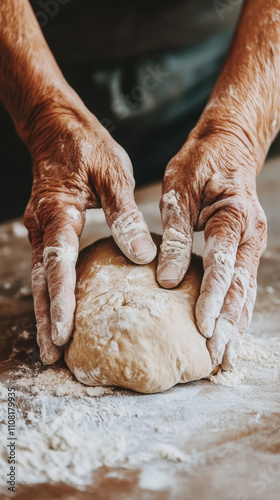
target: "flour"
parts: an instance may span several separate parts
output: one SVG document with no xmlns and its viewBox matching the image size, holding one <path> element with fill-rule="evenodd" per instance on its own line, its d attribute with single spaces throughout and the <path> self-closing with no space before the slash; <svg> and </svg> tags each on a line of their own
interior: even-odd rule
<svg viewBox="0 0 280 500">
<path fill-rule="evenodd" d="M 242 371 L 239 369 L 235 368 L 234 370 L 230 371 L 222 371 L 224 370 L 219 371 L 216 375 L 210 375 L 209 380 L 213 383 L 217 385 L 221 385 L 227 387 L 235 387 L 239 385 L 244 379 L 245 375 L 244 371 Z"/>
<path fill-rule="evenodd" d="M 161 203 L 164 207 L 164 217 L 168 217 L 171 215 L 177 215 L 177 216 L 181 214 L 181 209 L 178 202 L 180 200 L 180 196 L 178 192 L 177 194 L 174 189 L 173 189 L 163 195 L 161 201 Z"/>
<path fill-rule="evenodd" d="M 201 293 L 196 306 L 196 318 L 199 329 L 204 336 L 209 338 L 213 335 L 216 321 L 220 313 L 227 292 L 230 286 L 234 273 L 234 268 L 236 257 L 236 247 L 233 251 L 232 247 L 228 249 L 221 248 L 221 244 L 217 237 L 209 237 L 206 242 L 203 261 L 205 270 L 201 288 Z M 236 278 L 245 281 L 243 269 L 237 271 Z"/>
<path fill-rule="evenodd" d="M 159 456 L 168 460 L 175 462 L 188 462 L 188 458 L 186 454 L 181 451 L 181 450 L 174 446 L 169 444 L 159 444 L 154 450 Z"/>
<path fill-rule="evenodd" d="M 17 457 L 18 483 L 34 484 L 48 482 L 63 482 L 81 489 L 93 483 L 93 472 L 102 467 L 121 467 L 125 469 L 142 469 L 138 483 L 141 489 L 160 490 L 172 488 L 173 482 L 171 468 L 173 464 L 185 475 L 212 460 L 212 447 L 202 446 L 202 450 L 193 450 L 188 441 L 199 435 L 202 445 L 204 429 L 208 436 L 215 432 L 228 433 L 229 424 L 225 417 L 231 401 L 234 408 L 238 407 L 240 412 L 246 412 L 247 418 L 254 425 L 256 415 L 268 414 L 270 406 L 270 396 L 265 385 L 266 403 L 263 398 L 258 402 L 253 384 L 258 380 L 258 391 L 262 390 L 260 377 L 265 373 L 279 381 L 280 345 L 279 337 L 261 338 L 246 334 L 238 359 L 237 368 L 232 372 L 221 372 L 209 378 L 216 386 L 215 390 L 207 390 L 209 380 L 176 387 L 166 393 L 149 396 L 135 394 L 110 387 L 88 387 L 78 383 L 67 368 L 53 366 L 34 376 L 34 369 L 21 369 L 13 373 L 13 381 L 6 380 L 5 386 L 13 384 L 16 388 L 17 401 L 24 397 L 25 403 L 16 406 L 21 409 L 17 414 Z M 7 472 L 7 450 L 3 446 L 0 455 L 0 471 Z M 7 400 L 7 389 L 1 382 L 0 394 L 4 410 Z M 0 427 L 1 438 L 6 436 L 6 426 L 3 422 Z M 228 454 L 228 447 L 223 447 L 219 452 Z M 24 409 L 27 403 L 30 409 L 25 414 Z"/>
<path fill-rule="evenodd" d="M 249 333 L 245 335 L 243 343 L 240 351 L 238 356 L 239 360 L 245 361 L 256 370 L 259 369 L 271 368 L 276 369 L 279 367 L 280 361 L 280 337 L 259 338 Z"/>
<path fill-rule="evenodd" d="M 242 381 L 245 381 L 249 371 L 252 373 L 252 371 L 266 370 L 268 368 L 277 371 L 280 361 L 280 342 L 279 337 L 267 339 L 259 339 L 248 333 L 247 333 L 244 338 L 242 346 L 238 354 L 238 359 L 236 367 L 231 371 L 219 371 L 216 375 L 212 375 L 208 378 L 212 383 L 228 387 L 235 387 L 241 384 Z M 240 362 L 242 361 L 246 362 L 241 369 Z"/>
<path fill-rule="evenodd" d="M 79 211 L 73 206 L 69 208 L 66 211 L 66 212 L 73 220 L 77 221 L 79 220 L 81 215 Z"/>
<path fill-rule="evenodd" d="M 186 256 L 185 254 L 190 251 L 190 246 L 192 242 L 192 238 L 188 235 L 186 235 L 172 228 L 170 228 L 165 231 L 162 242 L 161 246 L 161 250 L 166 256 L 174 255 L 179 250 L 182 261 Z"/>
<path fill-rule="evenodd" d="M 149 277 L 149 273 L 145 267 L 131 267 L 126 274 L 122 287 L 122 293 L 116 291 L 111 295 L 111 288 L 109 293 L 102 294 L 95 299 L 95 302 L 98 306 L 98 312 L 96 313 L 95 320 L 104 325 L 104 342 L 107 337 L 106 333 L 108 329 L 107 326 L 108 319 L 111 318 L 112 310 L 118 310 L 120 320 L 119 327 L 129 329 L 132 323 L 137 325 L 137 322 L 144 318 L 145 311 L 148 311 L 151 316 L 160 317 L 160 315 L 168 303 L 168 292 L 160 288 L 158 293 L 147 296 L 147 294 L 137 294 L 132 293 L 137 285 L 138 281 L 142 283 L 144 279 Z M 96 277 L 100 283 L 100 288 L 106 290 L 111 286 L 115 290 L 115 284 L 112 279 L 115 269 L 114 265 L 106 265 L 96 272 Z M 78 281 L 77 288 L 83 290 L 89 285 L 87 280 Z M 111 350 L 118 351 L 118 346 L 116 342 L 110 342 Z M 87 314 L 87 308 L 82 311 L 77 313 L 77 318 Z M 129 304 L 124 309 L 119 306 L 129 300 Z M 89 309 L 93 308 L 90 301 L 89 301 Z M 109 331 L 107 335 L 111 335 Z"/>
<path fill-rule="evenodd" d="M 180 232 L 172 228 L 166 228 L 163 234 L 162 242 L 160 247 L 161 251 L 157 274 L 160 281 L 163 280 L 168 279 L 169 274 L 168 267 L 171 265 L 176 268 L 178 276 L 178 283 L 181 281 L 188 267 L 191 258 L 192 244 L 192 235 L 190 234 Z"/>
<path fill-rule="evenodd" d="M 113 389 L 100 387 L 90 388 L 79 383 L 67 368 L 65 368 L 54 366 L 50 366 L 44 371 L 40 373 L 34 378 L 34 372 L 30 369 L 21 370 L 15 373 L 17 377 L 16 386 L 18 390 L 23 391 L 28 390 L 28 392 L 34 395 L 74 396 L 78 398 L 84 396 L 95 396 L 107 394 L 112 394 Z"/>
<path fill-rule="evenodd" d="M 109 467 L 120 466 L 128 468 L 134 468 L 159 458 L 174 462 L 189 462 L 189 458 L 176 446 L 158 441 L 152 442 L 146 447 L 145 451 L 141 450 L 141 435 L 130 434 L 130 423 L 128 427 L 120 425 L 124 418 L 128 422 L 138 417 L 134 406 L 135 400 L 118 398 L 115 403 L 111 398 L 112 388 L 85 388 L 85 392 L 93 396 L 103 396 L 103 399 L 80 398 L 71 402 L 64 398 L 61 406 L 53 416 L 49 404 L 48 391 L 56 391 L 61 387 L 59 381 L 65 379 L 66 390 L 62 393 L 81 395 L 81 384 L 72 382 L 64 370 L 49 369 L 46 374 L 41 374 L 34 380 L 36 387 L 40 387 L 40 394 L 37 399 L 32 405 L 34 411 L 29 411 L 25 417 L 21 414 L 17 414 L 17 431 L 19 438 L 17 442 L 17 458 L 18 482 L 32 484 L 43 482 L 58 482 L 62 481 L 82 489 L 92 482 L 92 472 L 100 467 Z M 4 470 L 6 466 L 7 456 L 6 448 L 0 452 L 0 469 Z M 19 380 L 19 388 L 26 386 L 32 388 L 29 377 Z M 4 436 L 5 428 L 3 424 L 0 428 Z M 143 415 L 143 410 L 140 410 L 139 416 Z"/>
<path fill-rule="evenodd" d="M 18 238 L 22 238 L 27 236 L 27 230 L 23 224 L 19 222 L 14 222 L 12 225 L 12 229 L 14 236 L 16 236 Z"/>
<path fill-rule="evenodd" d="M 63 240 L 58 242 L 62 244 L 59 246 L 51 246 L 45 247 L 43 254 L 43 258 L 45 269 L 48 265 L 53 259 L 57 262 L 69 263 L 70 262 L 75 262 L 77 258 L 77 249 L 72 245 Z"/>
<path fill-rule="evenodd" d="M 173 478 L 170 478 L 170 475 L 166 476 L 166 471 L 160 470 L 154 467 L 153 468 L 145 466 L 141 472 L 139 483 L 139 487 L 142 489 L 154 491 L 159 491 L 163 490 L 168 489 L 173 486 Z"/>
<path fill-rule="evenodd" d="M 214 253 L 213 256 L 214 260 L 217 264 L 221 264 L 231 269 L 232 270 L 234 266 L 234 259 L 232 254 L 230 253 L 222 252 L 221 250 L 219 251 Z M 206 255 L 205 257 L 207 257 L 207 252 Z"/>
<path fill-rule="evenodd" d="M 125 212 L 115 219 L 111 227 L 111 232 L 114 239 L 119 247 L 128 258 L 133 258 L 133 261 L 137 263 L 143 263 L 143 256 L 137 256 L 132 247 L 135 242 L 139 239 L 148 239 L 149 230 L 141 212 L 137 209 L 133 209 L 128 213 Z M 146 263 L 152 261 L 156 254 L 156 246 L 147 241 L 147 253 L 144 253 Z"/>
</svg>

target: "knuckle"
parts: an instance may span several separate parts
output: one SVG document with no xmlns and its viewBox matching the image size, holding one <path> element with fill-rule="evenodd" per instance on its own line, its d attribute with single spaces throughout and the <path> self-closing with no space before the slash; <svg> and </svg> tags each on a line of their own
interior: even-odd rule
<svg viewBox="0 0 280 500">
<path fill-rule="evenodd" d="M 252 210 L 253 214 L 250 225 L 251 227 L 251 243 L 252 251 L 253 249 L 259 259 L 266 247 L 267 241 L 267 219 L 264 211 L 259 203 L 253 206 Z"/>
<path fill-rule="evenodd" d="M 123 147 L 116 143 L 116 144 L 112 146 L 107 148 L 110 159 L 113 164 L 117 167 L 119 171 L 133 173 L 132 164 L 131 160 L 128 154 Z"/>
<path fill-rule="evenodd" d="M 267 231 L 267 218 L 263 209 L 259 204 L 259 207 L 257 211 L 256 220 L 256 230 L 259 235 L 260 236 L 264 239 L 266 239 Z"/>
<path fill-rule="evenodd" d="M 239 290 L 231 300 L 229 298 L 225 300 L 224 304 L 224 308 L 226 308 L 226 312 L 223 313 L 224 317 L 227 321 L 233 325 L 236 323 L 240 316 L 242 309 L 244 294 L 244 290 Z M 239 297 L 238 295 L 239 292 Z"/>
<path fill-rule="evenodd" d="M 28 231 L 33 229 L 32 228 L 36 225 L 36 223 L 33 211 L 30 206 L 29 204 L 25 210 L 23 217 L 23 221 L 25 226 Z"/>
<path fill-rule="evenodd" d="M 42 236 L 42 232 L 40 227 L 38 224 L 38 220 L 36 215 L 30 205 L 28 205 L 24 213 L 23 220 L 25 226 L 28 231 L 28 234 L 29 240 L 32 246 L 39 242 Z"/>
<path fill-rule="evenodd" d="M 122 147 L 118 145 L 118 155 L 120 163 L 125 167 L 129 168 L 132 172 L 132 165 L 131 160 L 128 154 L 123 147 Z"/>
<path fill-rule="evenodd" d="M 61 220 L 61 207 L 60 205 L 54 196 L 49 196 L 42 200 L 38 209 L 38 219 L 44 231 L 46 226 L 50 224 L 57 227 Z"/>
<path fill-rule="evenodd" d="M 106 150 L 103 156 L 102 165 L 101 169 L 92 172 L 92 179 L 94 187 L 101 201 L 102 206 L 105 202 L 106 206 L 110 205 L 115 202 L 117 205 L 121 203 L 124 197 L 132 199 L 135 183 L 131 161 L 125 150 L 119 146 L 115 146 Z"/>
<path fill-rule="evenodd" d="M 160 207 L 161 211 L 165 211 L 169 213 L 171 214 L 169 215 L 178 215 L 181 213 L 180 202 L 180 196 L 179 192 L 174 189 L 169 189 L 171 190 L 165 190 L 161 198 L 160 203 Z"/>
<path fill-rule="evenodd" d="M 245 220 L 247 215 L 248 209 L 246 201 L 241 195 L 237 195 L 230 198 L 229 197 L 228 206 L 228 211 L 233 220 L 237 222 L 243 227 L 245 223 Z"/>
<path fill-rule="evenodd" d="M 211 208 L 211 211 L 206 228 L 207 232 L 211 231 L 212 232 L 227 235 L 232 235 L 241 234 L 245 230 L 246 224 L 247 208 L 245 203 L 243 199 L 239 196 L 231 196 L 220 202 L 214 203 Z"/>
<path fill-rule="evenodd" d="M 180 154 L 177 154 L 171 159 L 167 165 L 164 176 L 163 183 L 163 192 L 168 191 L 170 188 L 170 184 L 175 182 L 174 181 L 177 176 L 176 174 L 178 171 L 182 166 L 182 161 L 179 155 Z"/>
<path fill-rule="evenodd" d="M 37 217 L 43 231 L 47 229 L 56 232 L 62 229 L 69 227 L 73 228 L 78 235 L 83 227 L 85 217 L 84 212 L 76 203 L 72 203 L 67 197 L 62 198 L 61 195 L 56 194 L 52 195 L 48 192 L 48 196 L 42 200 L 37 210 Z"/>
</svg>

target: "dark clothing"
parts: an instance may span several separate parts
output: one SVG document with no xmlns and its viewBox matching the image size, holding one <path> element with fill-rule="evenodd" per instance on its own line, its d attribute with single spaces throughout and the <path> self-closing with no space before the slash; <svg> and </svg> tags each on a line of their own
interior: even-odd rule
<svg viewBox="0 0 280 500">
<path fill-rule="evenodd" d="M 240 8 L 236 6 L 224 12 L 224 21 L 220 18 L 212 0 L 141 0 L 136 1 L 52 0 L 35 0 L 31 3 L 48 42 L 66 78 L 88 107 L 126 150 L 132 160 L 137 185 L 148 183 L 162 178 L 167 163 L 183 144 L 198 118 L 210 94 L 226 54 L 238 16 Z M 0 212 L 1 219 L 22 214 L 32 182 L 27 172 L 29 161 L 23 147 L 12 131 L 5 112 L 0 114 L 0 125 L 4 132 L 1 136 L 1 150 L 9 177 L 4 181 L 6 185 L 0 198 L 8 207 L 8 213 Z M 16 200 L 14 194 L 15 181 L 17 185 Z"/>
</svg>

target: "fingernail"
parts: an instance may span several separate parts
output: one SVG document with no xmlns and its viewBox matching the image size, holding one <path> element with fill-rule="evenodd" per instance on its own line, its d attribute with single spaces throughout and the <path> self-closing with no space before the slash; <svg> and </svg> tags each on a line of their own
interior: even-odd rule
<svg viewBox="0 0 280 500">
<path fill-rule="evenodd" d="M 131 241 L 131 246 L 132 250 L 135 255 L 140 256 L 153 252 L 154 252 L 155 248 L 155 246 L 149 238 L 145 236 L 141 237 L 137 236 Z"/>
<path fill-rule="evenodd" d="M 53 343 L 57 346 L 61 346 L 65 344 L 68 338 L 68 335 L 69 329 L 67 324 L 63 322 L 57 322 L 53 325 L 51 334 Z"/>
<path fill-rule="evenodd" d="M 166 265 L 163 269 L 161 269 L 158 275 L 158 279 L 160 283 L 161 284 L 165 287 L 167 288 L 172 287 L 177 285 L 180 280 L 181 276 L 180 270 L 177 265 L 172 264 L 168 264 L 170 265 Z"/>
<path fill-rule="evenodd" d="M 200 333 L 207 339 L 211 339 L 213 337 L 215 326 L 215 321 L 217 321 L 213 318 L 209 318 L 207 322 L 204 322 L 202 323 L 198 321 L 198 325 Z"/>
<path fill-rule="evenodd" d="M 215 318 L 211 317 L 209 313 L 207 314 L 208 309 L 207 305 L 204 300 L 200 296 L 197 301 L 197 303 L 195 309 L 195 313 L 196 323 L 199 330 L 202 335 L 207 339 L 213 338 L 212 337 L 214 332 L 216 320 Z"/>
<path fill-rule="evenodd" d="M 224 361 L 224 359 L 221 365 L 223 370 L 228 371 L 233 371 L 235 367 L 237 359 L 237 354 L 231 356 Z"/>
<path fill-rule="evenodd" d="M 43 364 L 46 365 L 51 365 L 55 363 L 61 356 L 62 352 L 59 350 L 54 350 L 53 352 L 43 351 L 40 353 L 40 357 Z"/>
<path fill-rule="evenodd" d="M 234 365 L 230 363 L 221 363 L 221 368 L 225 371 L 233 371 L 235 366 L 236 365 Z"/>
</svg>

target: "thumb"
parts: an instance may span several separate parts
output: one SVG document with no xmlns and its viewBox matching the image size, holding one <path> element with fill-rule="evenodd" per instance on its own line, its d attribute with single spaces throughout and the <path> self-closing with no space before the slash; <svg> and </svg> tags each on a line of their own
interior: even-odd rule
<svg viewBox="0 0 280 500">
<path fill-rule="evenodd" d="M 125 206 L 119 207 L 118 213 L 111 226 L 112 236 L 119 247 L 126 256 L 135 263 L 140 264 L 146 264 L 151 262 L 155 258 L 157 250 L 156 246 L 153 241 L 149 232 L 147 225 L 144 220 L 142 213 L 138 209 L 135 202 L 129 206 Z"/>
<path fill-rule="evenodd" d="M 146 223 L 141 212 L 139 211 L 134 199 L 133 189 L 126 186 L 122 196 L 115 196 L 113 201 L 111 195 L 109 200 L 105 195 L 102 200 L 102 204 L 105 214 L 107 222 L 111 230 L 112 235 L 116 243 L 123 253 L 127 257 L 133 262 L 137 264 L 146 264 L 151 262 L 156 256 L 157 248 L 153 241 Z"/>
<path fill-rule="evenodd" d="M 159 255 L 157 271 L 157 279 L 160 285 L 165 288 L 172 288 L 177 286 L 183 279 L 187 271 L 190 264 L 193 240 L 193 226 L 188 209 L 186 207 L 186 203 L 182 201 L 179 193 L 173 189 L 163 194 L 160 204 L 163 227 L 163 237 Z"/>
<path fill-rule="evenodd" d="M 110 172 L 108 176 L 108 167 L 104 169 L 103 175 L 101 175 L 98 183 L 95 182 L 95 187 L 98 187 L 98 192 L 107 222 L 111 230 L 112 235 L 116 243 L 124 254 L 127 257 L 133 262 L 139 264 L 146 264 L 152 261 L 156 257 L 157 248 L 152 239 L 144 219 L 135 202 L 134 195 L 134 188 L 135 184 L 131 162 L 126 152 L 118 147 L 114 149 L 118 154 L 113 154 L 113 160 L 110 164 Z"/>
</svg>

